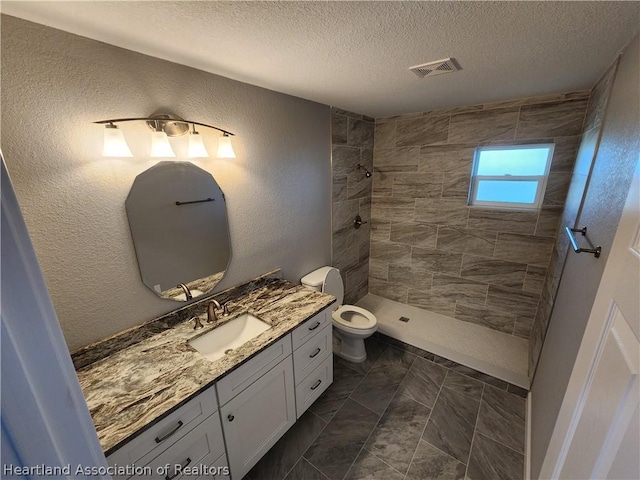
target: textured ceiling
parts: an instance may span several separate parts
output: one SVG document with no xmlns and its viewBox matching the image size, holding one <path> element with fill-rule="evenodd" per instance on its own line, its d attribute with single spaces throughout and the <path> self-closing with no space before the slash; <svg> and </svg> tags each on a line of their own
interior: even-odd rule
<svg viewBox="0 0 640 480">
<path fill-rule="evenodd" d="M 2 12 L 91 38 L 256 85 L 376 117 L 590 88 L 638 29 L 640 22 L 640 2 L 433 2 L 221 2 L 149 1 L 127 2 L 1 2 Z M 408 70 L 410 66 L 453 56 L 463 68 L 457 73 L 421 79 Z"/>
</svg>

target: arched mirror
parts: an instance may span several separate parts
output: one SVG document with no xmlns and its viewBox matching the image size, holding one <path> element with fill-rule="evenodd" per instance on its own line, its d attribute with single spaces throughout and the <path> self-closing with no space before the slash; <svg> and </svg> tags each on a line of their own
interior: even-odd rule
<svg viewBox="0 0 640 480">
<path fill-rule="evenodd" d="M 167 162 L 159 163 L 137 176 L 128 195 L 125 205 L 142 280 L 145 285 L 160 297 L 180 301 L 186 301 L 209 292 L 223 278 L 231 258 L 231 246 L 225 200 L 223 193 L 211 174 L 189 162 Z"/>
</svg>

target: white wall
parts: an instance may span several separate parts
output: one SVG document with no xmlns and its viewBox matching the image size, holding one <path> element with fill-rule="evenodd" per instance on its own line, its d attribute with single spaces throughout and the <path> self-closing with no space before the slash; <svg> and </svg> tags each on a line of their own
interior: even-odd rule
<svg viewBox="0 0 640 480">
<path fill-rule="evenodd" d="M 597 260 L 586 254 L 577 255 L 570 249 L 567 259 L 546 338 L 531 389 L 532 407 L 531 434 L 531 451 L 532 479 L 538 477 L 571 374 L 625 202 L 640 150 L 640 143 L 637 133 L 640 117 L 640 102 L 638 86 L 640 82 L 640 41 L 637 35 L 621 56 L 604 120 L 601 140 L 589 181 L 578 224 L 588 226 L 588 237 L 596 244 L 602 246 L 602 256 Z"/>
<path fill-rule="evenodd" d="M 142 285 L 123 204 L 135 177 L 158 161 L 148 157 L 148 130 L 143 126 L 124 131 L 137 158 L 116 160 L 101 157 L 103 128 L 91 122 L 108 118 L 145 116 L 161 110 L 233 131 L 236 160 L 209 159 L 193 162 L 213 174 L 226 196 L 232 243 L 232 261 L 227 275 L 215 290 L 236 285 L 276 267 L 282 267 L 284 277 L 295 282 L 308 271 L 330 262 L 331 224 L 330 110 L 327 106 L 274 92 L 3 15 L 1 28 L 2 148 L 10 176 L 70 351 L 180 307 L 176 302 L 159 299 Z M 215 148 L 216 134 L 201 130 L 210 152 Z M 177 139 L 176 150 L 184 155 L 185 143 Z"/>
</svg>

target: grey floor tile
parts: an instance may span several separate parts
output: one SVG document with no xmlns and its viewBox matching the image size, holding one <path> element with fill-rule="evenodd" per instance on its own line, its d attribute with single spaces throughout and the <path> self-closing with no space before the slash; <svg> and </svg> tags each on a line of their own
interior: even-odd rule
<svg viewBox="0 0 640 480">
<path fill-rule="evenodd" d="M 434 359 L 434 354 L 396 339 L 380 333 L 378 337 L 380 341 L 406 351 L 417 356 L 430 360 Z"/>
<path fill-rule="evenodd" d="M 455 392 L 460 393 L 479 401 L 481 400 L 484 384 L 480 381 L 454 371 L 455 370 L 449 370 L 443 386 L 455 391 Z"/>
<path fill-rule="evenodd" d="M 428 420 L 431 409 L 403 395 L 396 395 L 387 408 L 365 445 L 366 449 L 403 474 L 408 470 L 411 460 Z"/>
<path fill-rule="evenodd" d="M 412 363 L 417 357 L 406 352 L 389 346 L 383 353 L 360 384 L 351 395 L 351 398 L 377 413 L 382 414 L 394 395 L 400 384 L 406 375 Z"/>
<path fill-rule="evenodd" d="M 307 411 L 267 453 L 262 458 L 253 468 L 248 474 L 252 479 L 269 480 L 281 480 L 296 463 L 305 451 L 315 440 L 327 423 L 312 413 Z"/>
<path fill-rule="evenodd" d="M 467 472 L 467 477 L 471 480 L 520 480 L 523 478 L 524 462 L 524 455 L 518 453 L 486 437 L 480 433 L 476 433 L 469 461 Z"/>
<path fill-rule="evenodd" d="M 424 441 L 420 441 L 419 445 L 407 474 L 406 480 L 456 480 L 463 479 L 465 474 L 466 466 L 457 460 Z"/>
<path fill-rule="evenodd" d="M 327 477 L 324 475 L 306 460 L 304 458 L 300 458 L 298 462 L 285 478 L 285 480 L 327 480 Z"/>
<path fill-rule="evenodd" d="M 362 451 L 350 469 L 344 480 L 403 480 L 404 476 L 375 456 L 366 450 Z"/>
<path fill-rule="evenodd" d="M 380 341 L 372 336 L 366 339 L 365 340 L 365 348 L 367 353 L 367 357 L 365 361 L 360 363 L 354 363 L 343 359 L 339 359 L 339 363 L 361 373 L 366 374 L 371 368 L 382 354 L 388 347 L 388 345 Z"/>
<path fill-rule="evenodd" d="M 439 395 L 422 438 L 429 443 L 460 461 L 466 464 L 471 446 L 480 402 L 449 389 L 442 388 Z"/>
<path fill-rule="evenodd" d="M 507 391 L 520 397 L 526 399 L 528 395 L 528 390 L 517 386 L 512 384 L 508 384 Z"/>
<path fill-rule="evenodd" d="M 447 369 L 430 361 L 418 357 L 411 366 L 407 374 L 400 385 L 398 392 L 411 398 L 429 407 L 433 407 L 435 403 L 438 393 L 447 373 Z"/>
<path fill-rule="evenodd" d="M 377 423 L 379 416 L 351 399 L 347 399 L 345 403 L 305 453 L 303 457 L 329 478 L 333 480 L 342 480 L 356 458 L 367 439 Z"/>
<path fill-rule="evenodd" d="M 477 425 L 477 431 L 496 441 L 521 453 L 524 453 L 525 421 L 525 399 L 487 385 L 483 395 Z"/>
<path fill-rule="evenodd" d="M 434 358 L 434 362 L 462 374 L 496 387 L 503 390 L 507 390 L 508 383 L 504 381 L 478 371 L 442 357 L 435 355 Z"/>
<path fill-rule="evenodd" d="M 344 403 L 345 401 L 361 382 L 365 375 L 350 368 L 341 363 L 334 362 L 334 378 L 333 382 L 329 387 L 311 406 L 309 410 L 327 422 L 331 419 Z"/>
</svg>

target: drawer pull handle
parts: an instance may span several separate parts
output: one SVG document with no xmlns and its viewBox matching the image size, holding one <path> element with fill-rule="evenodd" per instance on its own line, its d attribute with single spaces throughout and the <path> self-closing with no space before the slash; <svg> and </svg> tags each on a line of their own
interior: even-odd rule
<svg viewBox="0 0 640 480">
<path fill-rule="evenodd" d="M 234 418 L 234 415 L 230 414 L 228 415 L 228 419 L 230 422 L 234 420 L 235 416 Z"/>
<path fill-rule="evenodd" d="M 322 381 L 323 380 L 318 380 L 315 384 L 315 385 L 311 387 L 311 390 L 315 390 L 316 389 L 321 385 Z"/>
<path fill-rule="evenodd" d="M 322 351 L 321 348 L 318 347 L 316 351 L 312 354 L 309 355 L 310 358 L 314 358 L 315 357 Z"/>
<path fill-rule="evenodd" d="M 180 473 L 183 470 L 191 463 L 191 459 L 189 458 L 188 457 L 182 465 L 181 464 L 181 469 L 175 472 L 174 475 L 170 476 L 168 475 L 164 478 L 167 480 L 171 480 L 177 477 Z"/>
<path fill-rule="evenodd" d="M 174 428 L 169 432 L 163 436 L 161 437 L 156 437 L 155 440 L 156 443 L 160 443 L 170 437 L 174 434 L 183 426 L 183 422 L 182 421 L 178 421 L 178 423 L 175 428 Z"/>
<path fill-rule="evenodd" d="M 309 327 L 308 330 L 310 331 L 314 330 L 320 326 L 320 322 L 318 320 L 315 325 L 313 327 Z"/>
</svg>

